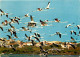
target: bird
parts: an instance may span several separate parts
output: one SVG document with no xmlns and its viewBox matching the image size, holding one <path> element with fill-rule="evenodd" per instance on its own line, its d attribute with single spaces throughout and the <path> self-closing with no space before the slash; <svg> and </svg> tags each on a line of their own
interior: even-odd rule
<svg viewBox="0 0 80 57">
<path fill-rule="evenodd" d="M 41 37 L 39 33 L 34 33 L 36 37 Z"/>
<path fill-rule="evenodd" d="M 3 27 L 0 26 L 0 28 L 3 32 Z"/>
<path fill-rule="evenodd" d="M 10 26 L 14 31 L 15 29 L 15 27 L 11 25 Z"/>
<path fill-rule="evenodd" d="M 9 35 L 7 35 L 9 39 L 11 39 L 13 38 Z"/>
<path fill-rule="evenodd" d="M 37 8 L 37 11 L 42 11 L 42 8 Z"/>
<path fill-rule="evenodd" d="M 28 31 L 29 29 L 30 28 L 21 27 L 24 31 Z"/>
<path fill-rule="evenodd" d="M 80 35 L 80 30 L 78 35 L 79 37 Z"/>
<path fill-rule="evenodd" d="M 1 14 L 2 15 L 0 16 L 5 15 L 4 11 L 1 9 L 0 8 Z"/>
<path fill-rule="evenodd" d="M 35 27 L 36 25 L 36 21 L 35 23 L 31 14 L 30 16 L 31 22 L 28 22 L 28 27 Z"/>
<path fill-rule="evenodd" d="M 30 15 L 31 22 L 34 22 L 32 15 Z"/>
<path fill-rule="evenodd" d="M 50 6 L 50 2 L 48 2 L 48 4 L 46 8 L 44 9 L 50 9 L 49 6 Z"/>
<path fill-rule="evenodd" d="M 8 21 L 6 20 L 4 20 L 6 26 L 7 24 L 8 26 Z"/>
<path fill-rule="evenodd" d="M 42 46 L 39 46 L 41 52 L 43 52 L 43 50 Z"/>
<path fill-rule="evenodd" d="M 76 32 L 72 30 L 73 31 L 70 31 L 72 35 L 73 32 L 76 36 Z"/>
<path fill-rule="evenodd" d="M 8 13 L 5 14 L 8 19 Z"/>
<path fill-rule="evenodd" d="M 46 26 L 47 24 L 47 23 L 41 20 L 40 21 L 40 22 L 42 26 Z"/>
<path fill-rule="evenodd" d="M 12 26 L 11 23 L 12 22 L 9 22 L 10 28 Z"/>
<path fill-rule="evenodd" d="M 5 26 L 6 26 L 5 23 L 5 22 L 0 23 Z"/>
<path fill-rule="evenodd" d="M 71 26 L 71 24 L 68 24 L 68 26 L 67 24 L 65 28 L 69 28 L 67 27 Z"/>
<path fill-rule="evenodd" d="M 45 53 L 42 55 L 45 55 L 47 57 L 48 52 L 44 50 L 43 50 L 42 46 L 39 46 L 40 48 L 41 53 Z"/>
<path fill-rule="evenodd" d="M 13 51 L 16 51 L 16 48 L 12 47 Z"/>
<path fill-rule="evenodd" d="M 11 19 L 10 17 L 11 23 L 15 23 L 15 19 Z"/>
<path fill-rule="evenodd" d="M 40 42 L 41 46 L 43 46 L 43 42 Z"/>
<path fill-rule="evenodd" d="M 9 31 L 12 37 L 13 32 L 12 29 L 8 29 L 8 33 Z"/>
<path fill-rule="evenodd" d="M 60 32 L 56 32 L 57 36 L 58 34 L 61 39 L 61 33 Z"/>
<path fill-rule="evenodd" d="M 74 40 L 73 36 L 72 38 L 71 36 L 71 40 Z"/>
<path fill-rule="evenodd" d="M 47 20 L 43 21 L 46 22 L 50 22 Z"/>
<path fill-rule="evenodd" d="M 64 44 L 65 45 L 67 45 L 65 41 Z"/>
<path fill-rule="evenodd" d="M 37 8 L 37 10 L 31 12 L 42 11 L 44 10 L 41 8 Z"/>
<path fill-rule="evenodd" d="M 73 30 L 69 32 L 72 34 L 73 32 Z"/>
<path fill-rule="evenodd" d="M 58 20 L 58 18 L 53 19 L 56 21 L 54 22 L 60 22 L 60 20 Z"/>
<path fill-rule="evenodd" d="M 69 44 L 74 48 L 75 50 L 75 46 L 73 44 Z"/>
<path fill-rule="evenodd" d="M 80 35 L 80 30 L 79 33 Z"/>
<path fill-rule="evenodd" d="M 8 17 L 8 13 L 6 13 L 1 9 L 0 8 L 1 13 L 1 17 L 2 15 L 6 15 L 7 19 Z"/>
<path fill-rule="evenodd" d="M 11 19 L 10 17 L 11 22 L 9 23 L 15 23 L 19 24 L 19 21 L 16 19 Z"/>
<path fill-rule="evenodd" d="M 5 21 L 1 23 L 3 26 L 7 26 L 8 25 L 8 21 L 7 20 L 3 20 Z"/>
<path fill-rule="evenodd" d="M 31 40 L 31 41 L 34 47 L 34 44 L 35 46 L 34 40 Z"/>
<path fill-rule="evenodd" d="M 19 25 L 19 21 L 17 20 L 14 21 L 17 22 Z"/>
<path fill-rule="evenodd" d="M 1 14 L 0 14 L 1 16 L 3 15 Z"/>
<path fill-rule="evenodd" d="M 0 8 L 1 13 L 3 13 L 5 12 L 1 9 Z"/>
<path fill-rule="evenodd" d="M 42 46 L 39 46 L 41 52 L 45 53 L 49 53 L 47 51 L 43 50 Z"/>
<path fill-rule="evenodd" d="M 17 38 L 18 38 L 16 34 L 16 31 L 13 31 L 13 35 Z"/>
<path fill-rule="evenodd" d="M 20 18 L 18 17 L 13 17 L 16 19 L 20 20 Z"/>
<path fill-rule="evenodd" d="M 35 36 L 33 37 L 39 42 L 40 42 L 39 38 Z"/>
<path fill-rule="evenodd" d="M 51 36 L 55 35 L 59 35 L 60 39 L 62 34 L 59 32 L 55 32 L 57 33 L 51 34 Z"/>
<path fill-rule="evenodd" d="M 54 43 L 53 44 L 54 46 L 58 47 L 60 46 Z"/>
<path fill-rule="evenodd" d="M 25 17 L 29 17 L 29 13 L 24 15 Z"/>
<path fill-rule="evenodd" d="M 78 29 L 80 29 L 80 25 L 76 25 Z"/>
<path fill-rule="evenodd" d="M 45 9 L 50 9 L 49 6 L 50 6 L 50 2 L 48 2 L 48 4 L 46 8 L 37 8 L 37 11 L 43 11 Z M 34 10 L 33 12 L 35 12 Z"/>
<path fill-rule="evenodd" d="M 25 35 L 27 38 L 29 42 L 31 39 L 31 37 L 28 37 L 26 33 Z"/>
<path fill-rule="evenodd" d="M 73 32 L 76 36 L 76 32 L 74 31 Z"/>
</svg>

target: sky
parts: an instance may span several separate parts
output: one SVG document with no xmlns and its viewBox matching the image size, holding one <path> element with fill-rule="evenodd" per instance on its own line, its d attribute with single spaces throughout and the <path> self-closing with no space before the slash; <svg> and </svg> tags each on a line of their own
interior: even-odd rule
<svg viewBox="0 0 80 57">
<path fill-rule="evenodd" d="M 50 1 L 48 0 L 0 0 L 1 1 Z M 52 1 L 53 1 L 54 0 L 52 0 Z"/>
<path fill-rule="evenodd" d="M 39 40 L 44 41 L 42 40 L 51 41 L 60 41 L 64 42 L 68 40 L 71 40 L 70 36 L 74 37 L 74 39 L 76 39 L 80 40 L 79 38 L 80 36 L 76 36 L 76 35 L 72 34 L 72 36 L 70 33 L 71 30 L 73 30 L 77 32 L 77 35 L 78 35 L 79 30 L 77 29 L 76 25 L 80 25 L 80 14 L 79 16 L 80 12 L 80 0 L 6 0 L 2 0 L 0 7 L 2 10 L 11 14 L 13 14 L 8 16 L 11 17 L 19 16 L 17 17 L 22 16 L 19 18 L 22 18 L 25 14 L 29 13 L 29 15 L 32 15 L 35 22 L 38 22 L 36 23 L 40 24 L 39 20 L 44 20 L 42 21 L 47 20 L 52 21 L 56 18 L 59 18 L 57 19 L 62 20 L 60 21 L 65 23 L 58 23 L 52 22 L 54 23 L 48 23 L 48 25 L 53 25 L 51 26 L 45 26 L 41 28 L 42 27 L 38 25 L 40 28 L 35 28 L 37 27 L 31 28 L 29 28 L 34 30 L 33 33 L 31 33 L 24 31 L 25 32 L 21 31 L 17 31 L 17 36 L 18 34 L 19 38 L 14 38 L 17 40 L 25 40 L 23 39 L 27 37 L 23 36 L 25 35 L 25 33 L 30 36 L 31 34 L 32 36 L 34 32 L 36 32 L 40 33 L 43 38 Z M 12 25 L 16 27 L 16 29 L 22 29 L 19 27 L 23 27 L 21 26 L 27 27 L 27 21 L 28 22 L 30 21 L 30 17 L 26 17 L 28 18 L 24 18 L 19 22 L 21 22 L 20 25 L 14 24 Z M 33 12 L 31 11 L 35 11 L 37 8 L 41 7 L 39 8 L 45 8 L 47 5 L 49 1 L 50 1 L 50 8 L 54 8 L 55 9 L 44 10 L 46 11 L 41 11 L 39 12 L 40 11 Z M 57 32 L 61 32 L 61 33 L 66 35 L 62 35 L 62 39 L 61 37 L 60 39 L 58 35 L 51 36 L 49 35 L 53 34 Z M 9 35 L 11 34 L 7 32 L 8 33 L 6 33 L 2 32 L 0 29 L 1 34 L 0 37 L 4 37 L 8 38 L 6 35 L 8 34 Z M 5 20 L 7 19 L 9 21 L 11 20 L 9 19 L 4 16 L 1 17 L 0 15 L 1 19 L 0 23 Z M 68 28 L 65 28 L 66 24 L 67 26 L 68 24 L 72 24 L 72 26 Z M 3 28 L 5 29 L 5 32 L 6 32 L 6 29 L 11 28 L 8 26 Z M 26 24 L 24 24 L 25 22 Z M 76 24 L 73 24 L 74 23 Z"/>
<path fill-rule="evenodd" d="M 0 0 L 1 1 L 75 1 L 75 0 Z M 80 0 L 76 0 L 77 1 L 80 1 Z"/>
</svg>

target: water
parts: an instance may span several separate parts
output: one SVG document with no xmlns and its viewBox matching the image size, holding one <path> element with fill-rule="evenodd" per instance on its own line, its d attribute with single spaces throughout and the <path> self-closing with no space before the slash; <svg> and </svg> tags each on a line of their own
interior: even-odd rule
<svg viewBox="0 0 80 57">
<path fill-rule="evenodd" d="M 76 39 L 80 40 L 80 36 L 77 36 L 73 35 L 75 34 L 72 35 L 70 34 L 70 30 L 73 30 L 77 32 L 77 35 L 78 35 L 78 31 L 80 30 L 76 29 L 78 28 L 74 26 L 79 25 L 80 25 L 80 0 L 51 0 L 51 1 L 49 0 L 41 0 L 43 1 L 39 0 L 29 0 L 31 1 L 27 0 L 23 1 L 24 0 L 18 1 L 19 0 L 12 1 L 6 0 L 6 1 L 4 0 L 0 2 L 1 6 L 0 4 L 0 8 L 5 12 L 7 12 L 11 14 L 10 16 L 9 14 L 9 17 L 13 17 L 17 16 L 21 18 L 26 14 L 29 13 L 29 15 L 32 15 L 35 22 L 38 22 L 36 23 L 40 24 L 39 20 L 44 20 L 42 21 L 46 20 L 53 21 L 54 18 L 58 18 L 58 19 L 62 21 L 60 22 L 68 22 L 66 23 L 53 23 L 55 22 L 51 23 L 48 23 L 48 25 L 54 25 L 52 26 L 45 26 L 42 28 L 31 28 L 29 29 L 38 30 L 33 32 L 32 33 L 19 31 L 19 32 L 17 31 L 18 38 L 17 39 L 15 38 L 17 40 L 21 40 L 26 41 L 24 40 L 25 36 L 24 34 L 26 33 L 28 35 L 33 35 L 34 32 L 36 32 L 40 33 L 43 38 L 44 36 L 44 38 L 39 40 L 44 41 L 44 40 L 49 41 L 60 41 L 64 42 L 68 40 L 70 40 L 70 38 L 71 36 L 75 38 L 74 39 L 78 38 Z M 28 25 L 23 23 L 31 21 L 30 20 L 30 19 L 28 16 L 27 18 L 23 18 L 20 22 L 21 22 L 20 25 L 14 24 L 12 25 L 16 27 L 16 29 L 21 29 L 19 28 L 23 26 L 28 27 L 26 26 Z M 51 2 L 50 4 L 50 8 L 54 8 L 55 9 L 50 9 L 46 11 L 40 11 L 42 12 L 36 11 L 38 12 L 31 12 L 34 11 L 38 8 L 40 8 L 38 7 L 44 8 L 48 5 L 46 4 L 50 1 Z M 55 33 L 56 32 L 62 32 L 60 33 L 65 34 L 67 35 L 62 35 L 62 38 L 60 38 L 56 35 L 51 37 L 50 35 Z M 9 35 L 11 34 L 7 32 L 7 33 L 2 32 L 0 29 L 0 37 L 4 37 L 8 39 L 9 38 L 5 35 Z M 5 20 L 7 19 L 9 21 L 11 20 L 9 19 L 4 16 L 1 17 L 0 15 L 1 18 L 0 23 Z M 65 27 L 67 24 L 71 24 L 74 25 L 66 29 Z M 6 29 L 11 27 L 9 26 L 5 27 L 4 28 L 5 32 L 6 32 Z M 41 27 L 40 25 L 39 27 Z M 74 23 L 76 24 L 73 24 Z"/>
<path fill-rule="evenodd" d="M 34 55 L 27 55 L 23 54 L 25 55 L 19 54 L 14 54 L 16 55 L 13 54 L 11 55 L 3 55 L 0 57 L 44 57 L 46 56 Z M 79 55 L 48 55 L 48 57 L 79 57 Z"/>
</svg>

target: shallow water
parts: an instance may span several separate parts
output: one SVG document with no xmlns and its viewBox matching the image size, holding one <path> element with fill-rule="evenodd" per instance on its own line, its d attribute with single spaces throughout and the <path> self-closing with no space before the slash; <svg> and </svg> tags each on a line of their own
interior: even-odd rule
<svg viewBox="0 0 80 57">
<path fill-rule="evenodd" d="M 1 55 L 1 57 L 44 57 L 46 56 L 34 55 L 27 55 L 23 54 L 25 55 L 21 54 L 13 54 L 9 55 Z M 48 55 L 48 57 L 79 57 L 79 55 Z"/>
</svg>

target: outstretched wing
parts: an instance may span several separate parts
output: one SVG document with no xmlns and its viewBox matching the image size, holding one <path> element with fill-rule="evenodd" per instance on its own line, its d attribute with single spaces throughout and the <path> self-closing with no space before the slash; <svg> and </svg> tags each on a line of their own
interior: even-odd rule
<svg viewBox="0 0 80 57">
<path fill-rule="evenodd" d="M 3 27 L 0 26 L 0 28 L 3 32 Z"/>
<path fill-rule="evenodd" d="M 34 21 L 32 15 L 30 15 L 31 22 L 32 21 Z"/>
<path fill-rule="evenodd" d="M 61 38 L 61 34 L 59 34 L 60 39 Z"/>
<path fill-rule="evenodd" d="M 75 49 L 75 46 L 71 44 L 70 45 Z"/>
<path fill-rule="evenodd" d="M 9 35 L 7 35 L 9 39 L 13 38 Z"/>
<path fill-rule="evenodd" d="M 76 32 L 74 31 L 75 36 L 76 34 Z"/>
<path fill-rule="evenodd" d="M 3 14 L 4 12 L 1 8 L 0 10 Z"/>
<path fill-rule="evenodd" d="M 39 38 L 38 37 L 34 37 L 36 40 L 40 42 Z"/>
<path fill-rule="evenodd" d="M 25 35 L 27 37 L 28 37 L 26 33 Z"/>
<path fill-rule="evenodd" d="M 49 1 L 48 4 L 46 8 L 47 9 L 49 9 L 50 3 Z"/>
<path fill-rule="evenodd" d="M 72 38 L 71 36 L 71 40 L 74 40 L 73 36 Z"/>
</svg>

